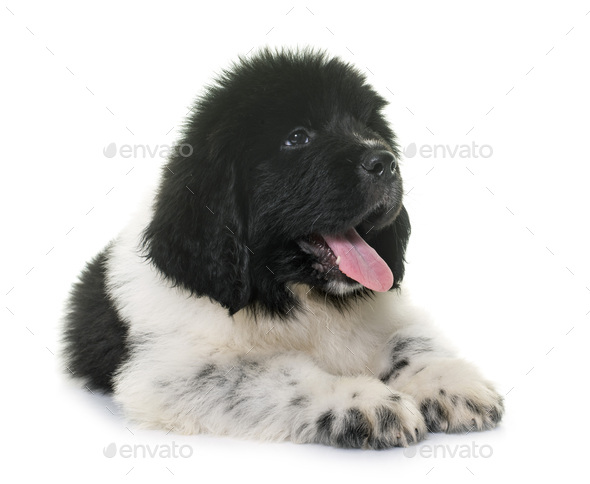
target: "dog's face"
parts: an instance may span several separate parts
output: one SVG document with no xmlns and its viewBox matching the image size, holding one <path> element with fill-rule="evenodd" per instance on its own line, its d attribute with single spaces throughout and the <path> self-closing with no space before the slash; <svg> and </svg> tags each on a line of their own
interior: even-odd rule
<svg viewBox="0 0 590 484">
<path fill-rule="evenodd" d="M 386 103 L 366 82 L 362 75 L 344 62 L 311 53 L 298 54 L 265 52 L 232 68 L 198 102 L 182 141 L 194 147 L 192 157 L 174 156 L 165 170 L 155 207 L 154 217 L 145 234 L 146 250 L 153 263 L 170 279 L 200 295 L 208 295 L 234 312 L 246 306 L 259 307 L 281 315 L 289 313 L 296 303 L 289 286 L 301 282 L 334 299 L 347 300 L 370 290 L 385 291 L 397 286 L 403 276 L 403 257 L 409 233 L 409 221 L 402 203 L 402 185 L 394 136 L 380 112 Z"/>
</svg>

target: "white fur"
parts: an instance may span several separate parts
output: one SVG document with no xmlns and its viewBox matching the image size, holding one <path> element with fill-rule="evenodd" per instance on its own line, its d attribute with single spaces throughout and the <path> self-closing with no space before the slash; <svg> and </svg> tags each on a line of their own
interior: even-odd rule
<svg viewBox="0 0 590 484">
<path fill-rule="evenodd" d="M 340 314 L 330 303 L 309 297 L 309 287 L 301 285 L 291 287 L 306 309 L 296 312 L 290 321 L 282 321 L 253 315 L 244 309 L 231 317 L 225 309 L 210 299 L 191 296 L 186 290 L 173 286 L 143 256 L 140 246 L 141 234 L 151 217 L 151 210 L 145 210 L 117 239 L 111 249 L 107 270 L 107 289 L 120 315 L 129 326 L 131 356 L 115 377 L 115 398 L 130 418 L 147 427 L 172 429 L 184 433 L 208 432 L 266 439 L 306 442 L 319 441 L 317 419 L 328 411 L 337 417 L 330 430 L 336 433 L 346 425 L 346 409 L 357 408 L 373 426 L 373 435 L 385 439 L 386 445 L 406 445 L 412 441 L 406 435 L 416 433 L 416 440 L 424 435 L 426 427 L 420 411 L 420 401 L 438 395 L 441 385 L 451 385 L 453 394 L 467 393 L 476 400 L 480 392 L 487 404 L 491 402 L 489 386 L 469 364 L 455 360 L 421 315 L 411 307 L 401 293 L 378 293 L 374 299 L 361 300 L 349 311 Z M 432 351 L 416 356 L 397 378 L 388 383 L 378 380 L 392 362 L 389 343 L 393 335 L 408 337 L 424 336 L 437 342 Z M 378 434 L 380 408 L 387 408 L 401 423 L 392 436 Z M 457 418 L 471 422 L 474 417 L 462 407 Z M 454 362 L 446 375 L 438 364 L 441 360 Z M 414 380 L 411 373 L 420 367 L 426 367 Z M 463 382 L 463 374 L 471 379 Z"/>
</svg>

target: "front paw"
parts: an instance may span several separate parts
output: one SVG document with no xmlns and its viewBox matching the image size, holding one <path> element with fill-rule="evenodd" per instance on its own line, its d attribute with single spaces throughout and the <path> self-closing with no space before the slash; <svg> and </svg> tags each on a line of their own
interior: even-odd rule
<svg viewBox="0 0 590 484">
<path fill-rule="evenodd" d="M 372 385 L 363 385 L 359 388 L 351 388 L 347 391 L 338 393 L 348 393 L 334 401 L 334 405 L 323 409 L 306 428 L 306 436 L 303 440 L 344 448 L 382 449 L 401 446 L 405 447 L 421 440 L 425 437 L 427 430 L 423 416 L 411 397 L 389 389 L 384 384 L 376 383 Z"/>
<path fill-rule="evenodd" d="M 478 371 L 470 364 L 461 360 L 450 359 L 437 362 L 424 368 L 415 374 L 411 382 L 402 389 L 415 397 L 430 432 L 444 432 L 451 433 L 487 430 L 495 428 L 502 418 L 504 411 L 503 399 L 488 381 L 482 378 Z"/>
<path fill-rule="evenodd" d="M 453 433 L 494 429 L 501 419 L 504 411 L 502 398 L 492 388 L 482 387 L 478 392 L 474 392 L 448 394 L 444 389 L 440 390 L 438 395 L 426 398 L 420 402 L 420 409 L 425 419 L 429 432 L 444 432 Z"/>
</svg>

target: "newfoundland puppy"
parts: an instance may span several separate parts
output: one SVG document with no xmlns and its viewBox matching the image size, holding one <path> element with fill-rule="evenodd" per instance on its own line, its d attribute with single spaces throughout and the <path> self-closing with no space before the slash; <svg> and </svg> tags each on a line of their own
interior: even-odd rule
<svg viewBox="0 0 590 484">
<path fill-rule="evenodd" d="M 404 299 L 400 287 L 404 274 L 404 254 L 410 233 L 409 217 L 403 204 L 403 188 L 395 136 L 381 112 L 387 103 L 352 65 L 315 51 L 262 51 L 225 70 L 196 103 L 177 146 L 192 148 L 175 150 L 164 167 L 160 187 L 127 228 L 90 262 L 73 289 L 65 321 L 63 354 L 68 372 L 89 388 L 110 392 L 129 418 L 144 426 L 187 434 L 204 432 L 250 438 L 324 444 L 340 447 L 380 449 L 419 442 L 429 432 L 462 432 L 495 428 L 503 413 L 502 398 L 472 364 L 458 358 Z"/>
</svg>

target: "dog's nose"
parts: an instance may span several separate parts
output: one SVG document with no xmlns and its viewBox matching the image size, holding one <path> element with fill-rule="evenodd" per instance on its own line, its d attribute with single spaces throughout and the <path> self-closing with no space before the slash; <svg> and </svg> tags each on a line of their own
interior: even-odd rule
<svg viewBox="0 0 590 484">
<path fill-rule="evenodd" d="M 390 152 L 382 149 L 381 151 L 373 152 L 367 156 L 361 164 L 362 168 L 370 174 L 379 177 L 383 175 L 390 176 L 395 173 L 396 163 L 394 155 Z"/>
</svg>

